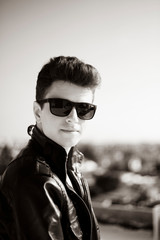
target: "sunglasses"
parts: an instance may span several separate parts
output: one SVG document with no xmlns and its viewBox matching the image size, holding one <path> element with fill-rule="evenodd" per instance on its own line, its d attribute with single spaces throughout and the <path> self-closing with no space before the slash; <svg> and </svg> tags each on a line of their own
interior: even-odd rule
<svg viewBox="0 0 160 240">
<path fill-rule="evenodd" d="M 49 102 L 50 107 L 50 111 L 53 115 L 61 117 L 64 117 L 69 115 L 73 108 L 74 107 L 75 107 L 78 117 L 83 120 L 89 120 L 93 118 L 96 110 L 96 105 L 95 105 L 88 103 L 82 102 L 78 102 L 78 103 L 70 101 L 65 99 L 57 98 L 49 98 L 47 99 L 37 100 L 38 103 L 41 104 L 48 102 Z"/>
</svg>

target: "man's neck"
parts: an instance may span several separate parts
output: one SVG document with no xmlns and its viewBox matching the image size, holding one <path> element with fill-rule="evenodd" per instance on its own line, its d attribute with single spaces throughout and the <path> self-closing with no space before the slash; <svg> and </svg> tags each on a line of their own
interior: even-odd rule
<svg viewBox="0 0 160 240">
<path fill-rule="evenodd" d="M 68 156 L 69 150 L 70 152 L 71 147 L 64 147 L 62 146 L 65 150 Z"/>
</svg>

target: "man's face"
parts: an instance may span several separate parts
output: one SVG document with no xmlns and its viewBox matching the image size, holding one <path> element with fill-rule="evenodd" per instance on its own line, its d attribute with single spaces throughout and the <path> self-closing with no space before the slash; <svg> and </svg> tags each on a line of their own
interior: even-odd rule
<svg viewBox="0 0 160 240">
<path fill-rule="evenodd" d="M 36 115 L 37 124 L 41 131 L 49 138 L 68 150 L 73 146 L 74 146 L 79 142 L 84 128 L 85 120 L 80 119 L 77 115 L 76 109 L 74 107 L 69 115 L 64 117 L 54 116 L 50 111 L 49 104 L 48 102 L 44 104 L 42 108 L 36 102 L 34 106 L 35 117 Z M 58 81 L 53 82 L 43 99 L 50 98 L 61 98 L 69 100 L 75 102 L 83 102 L 92 103 L 93 99 L 93 93 L 91 89 L 78 86 L 69 82 L 61 81 L 63 80 L 58 80 Z"/>
</svg>

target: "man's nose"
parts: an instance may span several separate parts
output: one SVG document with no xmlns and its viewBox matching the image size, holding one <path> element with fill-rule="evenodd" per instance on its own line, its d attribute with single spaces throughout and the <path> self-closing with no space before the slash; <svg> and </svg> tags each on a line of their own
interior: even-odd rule
<svg viewBox="0 0 160 240">
<path fill-rule="evenodd" d="M 78 117 L 77 112 L 75 107 L 73 107 L 71 111 L 67 117 L 66 116 L 66 121 L 69 122 L 78 122 Z"/>
</svg>

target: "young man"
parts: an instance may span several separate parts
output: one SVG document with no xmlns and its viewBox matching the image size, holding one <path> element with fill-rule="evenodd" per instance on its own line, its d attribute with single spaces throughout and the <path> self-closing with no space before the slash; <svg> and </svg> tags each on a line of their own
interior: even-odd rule
<svg viewBox="0 0 160 240">
<path fill-rule="evenodd" d="M 100 77 L 97 71 L 93 66 L 86 64 L 74 57 L 65 57 L 61 56 L 52 59 L 42 68 L 38 76 L 36 91 L 36 100 L 34 103 L 34 112 L 37 125 L 27 128 L 31 138 L 28 144 L 20 153 L 15 160 L 10 163 L 1 180 L 0 203 L 0 239 L 9 240 L 64 240 L 99 240 L 99 230 L 94 212 L 92 207 L 88 185 L 78 169 L 84 156 L 76 149 L 76 145 L 80 140 L 84 127 L 86 121 L 92 119 L 95 113 L 96 107 L 93 103 L 95 89 L 98 85 L 100 81 Z"/>
</svg>

